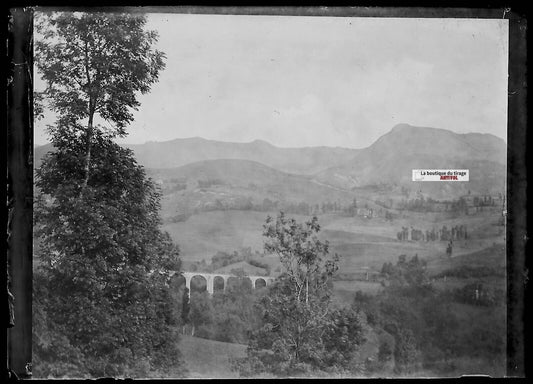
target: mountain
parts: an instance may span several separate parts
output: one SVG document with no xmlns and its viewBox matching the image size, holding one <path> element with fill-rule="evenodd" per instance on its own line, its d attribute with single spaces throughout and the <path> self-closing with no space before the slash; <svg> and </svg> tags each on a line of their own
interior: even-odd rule
<svg viewBox="0 0 533 384">
<path fill-rule="evenodd" d="M 375 156 L 392 155 L 396 152 L 403 153 L 410 153 L 420 155 L 434 155 L 445 156 L 450 158 L 484 160 L 493 161 L 506 164 L 506 145 L 503 140 L 493 135 L 476 133 L 458 134 L 445 129 L 412 126 L 407 124 L 398 124 L 369 147 L 359 153 L 365 157 L 368 152 Z"/>
<path fill-rule="evenodd" d="M 342 164 L 351 159 L 359 151 L 355 149 L 325 147 L 285 148 L 276 147 L 262 140 L 258 140 L 248 143 L 220 142 L 196 137 L 197 138 L 179 139 L 163 142 L 150 142 L 139 145 L 125 145 L 134 151 L 139 162 L 148 168 L 173 168 L 199 161 L 223 159 L 234 159 L 255 161 L 287 173 L 308 174 L 313 174 L 330 167 Z"/>
<path fill-rule="evenodd" d="M 304 179 L 295 178 L 297 174 L 310 177 L 304 182 L 327 187 L 331 190 L 340 189 L 348 191 L 370 185 L 401 185 L 442 197 L 465 194 L 469 190 L 480 193 L 500 192 L 504 188 L 506 173 L 506 143 L 495 135 L 474 133 L 458 134 L 448 130 L 399 124 L 368 147 L 363 149 L 351 149 L 334 147 L 280 148 L 260 140 L 247 143 L 222 142 L 200 138 L 177 139 L 164 142 L 150 142 L 138 145 L 124 145 L 134 151 L 138 161 L 147 168 L 161 172 L 165 169 L 178 174 L 206 172 L 206 177 L 217 178 L 240 177 L 243 184 L 265 185 L 257 180 L 275 170 L 292 176 L 275 177 L 286 181 L 273 183 L 279 188 L 286 182 L 299 184 Z M 470 169 L 470 182 L 411 182 L 412 169 Z M 50 145 L 35 147 L 36 166 L 44 153 L 52 149 Z M 245 163 L 234 162 L 209 163 L 213 160 L 241 160 Z M 177 169 L 188 164 L 196 164 L 188 168 Z M 269 167 L 267 174 L 259 165 Z M 240 185 L 235 178 L 231 183 Z"/>
<path fill-rule="evenodd" d="M 45 154 L 54 150 L 54 147 L 49 142 L 48 144 L 36 146 L 34 149 L 34 166 L 38 168 Z"/>
<path fill-rule="evenodd" d="M 315 174 L 314 179 L 318 182 L 344 189 L 352 189 L 377 184 L 401 185 L 416 188 L 441 197 L 464 194 L 469 190 L 484 193 L 501 192 L 505 185 L 506 169 L 506 145 L 504 141 L 492 135 L 475 133 L 459 134 L 447 130 L 412 126 L 405 124 L 399 124 L 368 147 L 360 150 L 354 157 L 344 164 L 331 167 Z M 470 169 L 470 181 L 458 183 L 428 182 L 412 182 L 412 169 Z"/>
<path fill-rule="evenodd" d="M 159 169 L 164 168 L 174 168 L 191 163 L 205 160 L 234 159 L 255 161 L 271 167 L 288 173 L 305 174 L 313 174 L 333 166 L 340 165 L 348 161 L 357 153 L 357 149 L 334 147 L 280 148 L 261 140 L 257 140 L 247 143 L 224 142 L 194 137 L 161 142 L 148 142 L 144 144 L 127 144 L 123 146 L 133 150 L 138 161 L 147 168 Z M 36 166 L 45 153 L 52 150 L 52 146 L 48 144 L 35 148 Z"/>
</svg>

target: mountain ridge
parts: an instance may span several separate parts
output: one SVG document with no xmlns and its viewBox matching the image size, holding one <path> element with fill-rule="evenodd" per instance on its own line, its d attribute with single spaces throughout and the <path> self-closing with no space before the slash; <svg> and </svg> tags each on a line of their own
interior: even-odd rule
<svg viewBox="0 0 533 384">
<path fill-rule="evenodd" d="M 296 147 L 295 146 L 287 147 L 278 146 L 264 139 L 255 139 L 247 142 L 225 141 L 210 139 L 198 136 L 191 136 L 193 137 L 174 138 L 174 139 L 158 141 L 156 140 L 150 140 L 143 143 L 121 143 L 122 146 L 129 147 L 136 147 L 149 144 L 154 145 L 174 142 L 187 141 L 198 141 L 218 143 L 239 144 L 249 144 L 260 143 L 280 149 L 302 149 L 325 148 L 329 148 L 351 150 L 360 150 L 372 146 L 372 144 L 366 147 L 360 147 L 330 146 L 323 145 Z M 491 137 L 506 143 L 504 139 L 491 133 L 472 132 L 462 133 L 458 133 L 446 128 L 424 127 L 416 126 L 405 123 L 400 123 L 395 125 L 386 133 L 379 137 L 384 136 L 394 131 L 398 131 L 412 128 L 417 129 L 440 131 L 448 132 L 456 135 L 465 136 L 473 135 Z M 50 147 L 52 143 L 46 143 L 44 144 L 36 144 L 34 148 Z M 380 139 L 378 138 L 374 143 Z"/>
<path fill-rule="evenodd" d="M 468 185 L 480 190 L 490 190 L 496 182 L 498 186 L 506 176 L 506 144 L 504 140 L 492 134 L 474 132 L 461 134 L 442 128 L 420 127 L 404 124 L 398 124 L 367 147 L 359 149 L 325 147 L 280 148 L 260 139 L 245 143 L 224 142 L 196 137 L 135 145 L 123 145 L 133 151 L 139 163 L 149 169 L 173 169 L 189 164 L 209 160 L 220 160 L 227 159 L 253 161 L 285 173 L 310 177 L 316 182 L 347 190 L 373 184 L 393 184 L 412 185 L 410 178 L 412 169 L 436 168 L 441 169 L 454 168 L 471 169 L 471 183 L 456 184 L 458 189 L 462 191 Z M 46 150 L 50 150 L 51 146 L 41 146 L 35 148 L 36 166 Z M 425 182 L 417 185 L 431 186 L 436 191 L 445 185 Z"/>
</svg>

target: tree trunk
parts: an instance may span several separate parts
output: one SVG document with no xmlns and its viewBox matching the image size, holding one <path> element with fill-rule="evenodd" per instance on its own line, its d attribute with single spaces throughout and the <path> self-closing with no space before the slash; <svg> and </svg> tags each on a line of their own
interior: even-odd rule
<svg viewBox="0 0 533 384">
<path fill-rule="evenodd" d="M 87 186 L 90 175 L 91 150 L 92 145 L 93 131 L 93 115 L 90 113 L 87 129 L 85 148 L 84 165 L 84 177 L 81 188 L 80 195 L 84 191 Z"/>
</svg>

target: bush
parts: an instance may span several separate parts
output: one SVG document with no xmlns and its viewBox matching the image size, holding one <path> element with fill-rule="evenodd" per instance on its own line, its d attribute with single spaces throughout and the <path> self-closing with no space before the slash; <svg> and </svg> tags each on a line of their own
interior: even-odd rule
<svg viewBox="0 0 533 384">
<path fill-rule="evenodd" d="M 270 271 L 271 272 L 269 264 L 261 262 L 257 260 L 253 259 L 248 259 L 248 263 L 253 266 L 264 269 L 266 271 L 266 275 L 270 275 Z"/>
<path fill-rule="evenodd" d="M 504 292 L 500 289 L 492 289 L 484 287 L 482 283 L 474 283 L 466 285 L 461 288 L 456 288 L 453 292 L 455 299 L 460 302 L 467 304 L 485 306 L 496 306 L 505 303 L 506 299 Z"/>
<path fill-rule="evenodd" d="M 441 278 L 445 276 L 450 277 L 465 278 L 477 278 L 493 276 L 500 277 L 505 277 L 506 273 L 505 268 L 492 267 L 486 266 L 478 266 L 480 267 L 464 265 L 466 266 L 459 266 L 454 268 L 448 269 L 434 276 L 436 278 Z"/>
<path fill-rule="evenodd" d="M 184 213 L 173 216 L 168 220 L 173 223 L 184 222 L 188 220 L 192 215 L 191 213 Z"/>
<path fill-rule="evenodd" d="M 394 349 L 390 342 L 386 340 L 385 340 L 380 343 L 380 344 L 378 352 L 378 361 L 382 363 L 385 363 L 389 361 L 392 357 Z"/>
</svg>

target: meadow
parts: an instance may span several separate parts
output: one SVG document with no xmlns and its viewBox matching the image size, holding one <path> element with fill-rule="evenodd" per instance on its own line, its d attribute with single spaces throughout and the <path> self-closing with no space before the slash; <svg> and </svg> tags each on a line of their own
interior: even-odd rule
<svg viewBox="0 0 533 384">
<path fill-rule="evenodd" d="M 188 335 L 181 335 L 178 344 L 180 350 L 188 372 L 187 378 L 198 379 L 226 379 L 239 378 L 238 372 L 231 370 L 231 359 L 246 357 L 246 345 L 241 344 L 216 341 Z M 379 344 L 384 335 L 379 335 L 369 326 L 365 324 L 364 329 L 365 341 L 361 346 L 356 359 L 357 363 L 363 365 L 368 358 L 375 358 L 378 352 Z M 262 375 L 260 379 L 274 378 Z M 164 378 L 173 377 L 171 373 Z"/>
<path fill-rule="evenodd" d="M 216 341 L 185 335 L 181 335 L 180 340 L 178 345 L 184 359 L 185 365 L 189 372 L 187 377 L 192 378 L 215 378 L 219 379 L 238 378 L 238 373 L 231 370 L 229 361 L 230 357 L 237 358 L 246 356 L 246 345 Z"/>
<path fill-rule="evenodd" d="M 443 361 L 436 360 L 439 368 L 419 367 L 413 372 L 403 372 L 401 376 L 416 377 L 459 376 L 463 374 L 485 374 L 500 376 L 505 375 L 505 337 L 506 305 L 501 300 L 487 306 L 464 302 L 465 298 L 458 295 L 470 286 L 480 285 L 492 293 L 506 291 L 505 267 L 506 263 L 505 240 L 505 228 L 501 223 L 501 210 L 494 208 L 470 213 L 396 211 L 393 221 L 378 217 L 349 216 L 345 212 L 317 214 L 321 229 L 319 238 L 330 243 L 330 254 L 339 254 L 339 272 L 333 283 L 333 302 L 340 307 L 353 305 L 356 291 L 381 301 L 386 299 L 385 277 L 380 274 L 384 263 L 396 264 L 400 255 L 406 255 L 408 260 L 416 255 L 423 261 L 436 298 L 441 297 L 443 301 L 440 305 L 456 322 L 449 331 L 457 341 L 457 349 Z M 221 211 L 199 212 L 180 222 L 166 222 L 163 227 L 180 247 L 184 270 L 193 265 L 199 266 L 208 264 L 217 252 L 249 254 L 262 263 L 268 264 L 273 276 L 280 272 L 280 264 L 277 256 L 264 254 L 262 230 L 267 216 L 276 216 L 277 211 L 225 210 Z M 191 372 L 189 377 L 236 377 L 229 367 L 228 356 L 238 357 L 245 353 L 245 346 L 187 336 L 183 336 L 180 346 Z M 365 322 L 366 342 L 361 345 L 357 361 L 362 366 L 361 376 L 394 377 L 399 373 L 394 371 L 394 357 L 378 364 L 380 346 L 395 338 L 378 325 L 370 325 Z M 468 238 L 454 241 L 452 256 L 446 254 L 447 241 L 399 241 L 397 235 L 402 227 L 413 227 L 422 231 L 460 225 L 468 227 Z M 216 270 L 225 274 L 237 268 L 254 275 L 260 270 L 241 260 Z M 412 306 L 418 317 L 425 316 L 414 300 Z M 299 222 L 309 220 L 311 216 L 291 214 Z M 366 281 L 362 272 L 369 271 L 374 278 Z M 438 332 L 434 337 L 446 339 L 447 335 Z M 420 334 L 420 341 L 427 337 Z"/>
<path fill-rule="evenodd" d="M 490 265 L 504 260 L 504 255 L 492 255 L 496 244 L 502 247 L 504 243 L 504 227 L 498 224 L 499 217 L 498 211 L 494 210 L 451 218 L 444 214 L 434 213 L 403 212 L 399 218 L 391 221 L 380 217 L 370 219 L 357 216 L 353 217 L 337 214 L 319 214 L 318 219 L 321 226 L 320 239 L 329 241 L 331 254 L 337 253 L 340 257 L 340 268 L 343 273 L 354 273 L 366 268 L 375 271 L 380 271 L 383 263 L 396 261 L 397 257 L 402 254 L 409 256 L 417 255 L 427 260 L 430 271 L 437 273 L 439 268 L 451 267 L 459 263 L 468 264 L 478 259 L 486 259 Z M 212 256 L 219 251 L 229 253 L 249 247 L 252 252 L 263 253 L 263 225 L 268 215 L 275 217 L 276 211 L 265 212 L 234 210 L 202 212 L 191 216 L 185 221 L 174 223 L 165 223 L 162 228 L 168 232 L 181 251 L 180 255 L 185 265 L 203 260 L 209 262 Z M 423 230 L 442 227 L 444 225 L 450 227 L 457 225 L 466 225 L 468 229 L 468 239 L 455 242 L 451 259 L 446 256 L 447 241 L 399 241 L 396 236 L 401 227 L 412 226 Z M 261 260 L 275 268 L 278 260 L 274 255 L 262 256 Z M 478 257 L 470 256 L 462 261 L 454 261 L 457 257 L 470 255 L 476 252 L 485 252 Z M 308 220 L 310 216 L 291 214 L 298 222 Z"/>
</svg>

